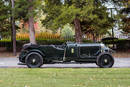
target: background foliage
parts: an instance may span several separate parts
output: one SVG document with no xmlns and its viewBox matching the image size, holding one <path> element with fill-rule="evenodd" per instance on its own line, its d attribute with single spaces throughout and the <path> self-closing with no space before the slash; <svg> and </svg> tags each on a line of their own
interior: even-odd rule
<svg viewBox="0 0 130 87">
<path fill-rule="evenodd" d="M 6 2 L 2 0 L 0 0 L 0 34 L 3 38 L 3 36 L 9 36 L 7 35 L 11 34 L 11 30 L 10 17 L 11 16 L 10 11 L 10 6 L 6 4 L 8 2 L 4 3 Z"/>
</svg>

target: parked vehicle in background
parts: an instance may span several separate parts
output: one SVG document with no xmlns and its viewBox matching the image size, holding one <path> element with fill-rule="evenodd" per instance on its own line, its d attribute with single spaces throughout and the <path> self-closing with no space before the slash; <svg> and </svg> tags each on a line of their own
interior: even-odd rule
<svg viewBox="0 0 130 87">
<path fill-rule="evenodd" d="M 26 64 L 29 68 L 36 68 L 40 67 L 44 64 L 56 63 L 60 63 L 73 62 L 71 61 L 78 63 L 96 63 L 99 67 L 104 68 L 110 68 L 112 67 L 114 63 L 114 59 L 111 54 L 112 52 L 112 50 L 104 45 L 105 44 L 99 43 L 93 43 L 89 44 L 83 43 L 81 44 L 69 42 L 68 42 L 61 45 L 40 45 L 28 44 L 24 45 L 22 50 L 19 56 L 19 61 Z"/>
</svg>

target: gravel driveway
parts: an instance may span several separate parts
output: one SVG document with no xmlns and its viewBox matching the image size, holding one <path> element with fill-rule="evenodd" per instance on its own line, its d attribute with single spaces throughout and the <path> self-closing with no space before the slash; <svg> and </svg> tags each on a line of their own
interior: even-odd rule
<svg viewBox="0 0 130 87">
<path fill-rule="evenodd" d="M 86 64 L 78 64 L 72 63 L 70 64 L 46 64 L 41 67 L 46 68 L 95 68 L 98 66 L 95 64 L 88 64 L 90 63 Z M 16 58 L 0 58 L 0 68 L 26 68 L 26 65 L 18 65 L 17 62 L 18 64 L 18 59 Z M 116 68 L 130 68 L 130 58 L 115 58 L 115 63 L 113 67 Z"/>
</svg>

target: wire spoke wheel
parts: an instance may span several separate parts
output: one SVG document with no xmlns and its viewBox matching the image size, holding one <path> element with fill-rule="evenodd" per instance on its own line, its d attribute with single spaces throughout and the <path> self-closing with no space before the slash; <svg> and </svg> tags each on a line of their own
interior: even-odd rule
<svg viewBox="0 0 130 87">
<path fill-rule="evenodd" d="M 43 58 L 42 57 L 39 53 L 33 52 L 29 54 L 28 55 L 26 58 L 26 63 L 29 68 L 37 68 L 41 67 L 42 63 L 43 65 Z"/>
<path fill-rule="evenodd" d="M 102 68 L 111 68 L 113 66 L 114 62 L 114 60 L 112 56 L 108 54 L 104 54 L 102 55 L 98 58 L 97 59 L 97 65 Z"/>
</svg>

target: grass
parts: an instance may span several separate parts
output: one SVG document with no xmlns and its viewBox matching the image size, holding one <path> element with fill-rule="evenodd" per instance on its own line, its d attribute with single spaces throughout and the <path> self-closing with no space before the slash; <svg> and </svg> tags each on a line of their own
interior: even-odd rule
<svg viewBox="0 0 130 87">
<path fill-rule="evenodd" d="M 114 68 L 108 69 L 94 68 L 92 69 L 88 68 L 78 69 L 80 68 L 74 69 L 69 68 L 63 69 L 50 68 L 44 69 L 26 69 L 20 68 L 22 69 L 13 68 L 15 69 L 0 69 L 0 87 L 130 87 L 130 69 L 128 68 L 124 68 L 118 69 Z"/>
</svg>

